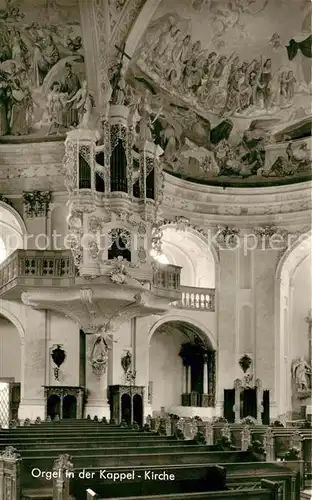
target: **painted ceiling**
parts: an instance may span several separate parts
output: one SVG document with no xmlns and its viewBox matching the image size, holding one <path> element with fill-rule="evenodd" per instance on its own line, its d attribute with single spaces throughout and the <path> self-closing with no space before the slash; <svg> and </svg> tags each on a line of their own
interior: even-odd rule
<svg viewBox="0 0 312 500">
<path fill-rule="evenodd" d="M 138 92 L 144 92 L 149 104 L 153 137 L 164 150 L 163 160 L 167 171 L 187 179 L 215 184 L 263 185 L 308 180 L 311 174 L 311 3 L 304 0 L 166 0 L 161 2 L 144 35 L 132 59 L 129 75 L 130 84 Z"/>
</svg>

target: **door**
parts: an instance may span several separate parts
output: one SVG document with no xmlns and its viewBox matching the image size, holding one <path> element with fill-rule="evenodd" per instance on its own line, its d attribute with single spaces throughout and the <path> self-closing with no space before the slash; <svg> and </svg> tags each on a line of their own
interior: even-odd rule
<svg viewBox="0 0 312 500">
<path fill-rule="evenodd" d="M 133 423 L 137 423 L 141 427 L 143 423 L 143 404 L 141 395 L 137 394 L 135 394 L 133 398 Z"/>
<path fill-rule="evenodd" d="M 234 404 L 235 406 L 235 389 L 225 389 L 224 392 L 224 416 L 227 420 L 230 423 L 234 423 L 235 419 Z"/>
<path fill-rule="evenodd" d="M 123 394 L 121 397 L 121 421 L 123 421 L 127 423 L 129 426 L 131 423 L 131 399 L 129 394 Z"/>
</svg>

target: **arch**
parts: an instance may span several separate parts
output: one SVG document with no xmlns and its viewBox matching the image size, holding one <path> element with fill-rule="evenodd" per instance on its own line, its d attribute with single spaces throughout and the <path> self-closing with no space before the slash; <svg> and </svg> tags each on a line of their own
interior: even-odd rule
<svg viewBox="0 0 312 500">
<path fill-rule="evenodd" d="M 5 203 L 0 201 L 0 227 L 1 235 L 5 248 L 5 258 L 9 256 L 12 252 L 19 248 L 24 248 L 26 242 L 25 237 L 27 233 L 25 224 L 22 218 L 15 209 Z"/>
<path fill-rule="evenodd" d="M 292 346 L 292 322 L 294 302 L 294 292 L 293 287 L 295 276 L 302 264 L 311 255 L 312 243 L 312 231 L 309 231 L 296 238 L 283 255 L 276 266 L 275 279 L 275 378 L 274 391 L 275 391 L 276 417 L 286 414 L 294 410 L 291 371 L 293 353 Z"/>
<path fill-rule="evenodd" d="M 139 44 L 157 9 L 161 2 L 161 0 L 147 0 L 145 3 L 133 25 L 127 37 L 125 44 L 125 50 L 127 54 L 132 57 Z M 127 68 L 130 61 L 128 59 L 125 63 Z"/>
<path fill-rule="evenodd" d="M 7 204 L 1 201 L 0 202 L 0 213 L 3 211 L 9 215 L 7 215 L 8 219 L 8 223 L 21 232 L 22 235 L 27 234 L 26 226 L 21 216 L 14 208 Z"/>
<path fill-rule="evenodd" d="M 215 251 L 205 238 L 193 228 L 179 229 L 178 224 L 167 224 L 162 227 L 162 249 L 164 257 L 166 257 L 170 264 L 177 265 L 182 267 L 181 276 L 181 285 L 202 288 L 215 288 L 217 279 L 217 271 L 219 264 L 218 257 Z"/>
<path fill-rule="evenodd" d="M 206 344 L 210 345 L 213 350 L 216 350 L 217 346 L 217 342 L 212 333 L 208 328 L 199 321 L 188 316 L 183 316 L 179 314 L 177 315 L 169 314 L 162 317 L 154 323 L 150 330 L 148 337 L 148 343 L 149 347 L 153 335 L 158 328 L 162 325 L 166 323 L 173 322 L 185 323 L 196 329 L 200 337 Z M 204 339 L 201 337 L 200 332 L 205 335 Z"/>
<path fill-rule="evenodd" d="M 21 341 L 21 345 L 22 344 L 24 343 L 25 335 L 25 331 L 22 322 L 10 311 L 6 308 L 4 306 L 3 300 L 0 300 L 0 315 L 4 316 L 7 319 L 15 326 L 19 333 Z"/>
<path fill-rule="evenodd" d="M 153 393 L 151 401 L 151 411 L 158 411 L 163 407 L 169 412 L 178 414 L 182 416 L 198 415 L 209 418 L 214 414 L 215 408 L 216 374 L 215 370 L 216 354 L 211 337 L 205 327 L 197 321 L 175 315 L 159 319 L 152 327 L 149 336 L 148 374 Z"/>
<path fill-rule="evenodd" d="M 295 267 L 297 259 L 302 257 L 302 255 L 306 250 L 306 252 L 311 251 L 312 230 L 311 230 L 299 236 L 293 243 L 284 253 L 279 261 L 277 265 L 275 274 L 276 280 L 282 279 L 282 274 L 285 269 L 285 266 Z"/>
</svg>

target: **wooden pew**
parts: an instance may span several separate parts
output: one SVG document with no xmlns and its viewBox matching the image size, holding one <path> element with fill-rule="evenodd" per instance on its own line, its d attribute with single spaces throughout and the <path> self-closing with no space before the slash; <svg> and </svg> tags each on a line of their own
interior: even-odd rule
<svg viewBox="0 0 312 500">
<path fill-rule="evenodd" d="M 74 469 L 75 478 L 69 479 L 65 477 L 64 484 L 59 483 L 59 500 L 68 500 L 67 496 L 61 493 L 67 492 L 68 498 L 71 494 L 78 500 L 86 500 L 85 490 L 91 486 L 93 490 L 97 492 L 99 498 L 115 498 L 125 497 L 124 493 L 131 488 L 131 492 L 134 492 L 136 496 L 132 496 L 133 499 L 144 498 L 159 500 L 160 499 L 178 499 L 185 500 L 193 498 L 213 498 L 242 500 L 246 497 L 255 500 L 260 498 L 271 500 L 277 500 L 282 497 L 277 496 L 285 487 L 284 482 L 265 481 L 260 488 L 244 488 L 239 490 L 230 489 L 226 490 L 225 475 L 224 469 L 219 466 L 203 467 L 197 468 L 177 466 L 169 469 L 168 474 L 173 474 L 175 478 L 173 481 L 162 482 L 141 480 L 139 476 L 144 474 L 144 468 L 140 469 L 136 469 L 136 477 L 132 482 L 126 481 L 118 484 L 112 480 L 111 481 L 99 482 L 98 474 L 100 470 L 94 469 L 90 469 L 82 471 L 84 475 L 88 472 L 93 476 L 91 480 L 85 481 L 77 479 L 77 475 L 79 475 L 79 469 Z M 157 468 L 153 468 L 154 475 L 157 471 Z M 118 473 L 118 470 L 114 469 L 113 474 Z M 265 489 L 267 495 L 263 495 L 264 491 Z M 281 474 L 279 479 L 283 479 Z M 124 468 L 119 469 L 121 472 Z"/>
<path fill-rule="evenodd" d="M 269 479 L 273 481 L 278 481 L 283 484 L 285 493 L 284 500 L 296 500 L 296 495 L 298 491 L 298 484 L 292 480 L 298 478 L 295 472 L 289 468 L 279 465 L 264 462 L 260 464 L 255 463 L 225 464 L 221 466 L 213 466 L 199 465 L 195 467 L 188 465 L 174 465 L 168 468 L 151 466 L 147 470 L 146 466 L 137 467 L 133 469 L 125 467 L 104 468 L 72 468 L 72 476 L 67 475 L 61 488 L 69 492 L 78 500 L 83 500 L 85 490 L 90 487 L 101 496 L 106 496 L 124 497 L 131 487 L 132 494 L 139 495 L 180 492 L 208 491 L 222 489 L 227 486 L 231 488 L 239 486 L 255 488 L 262 479 Z M 174 480 L 158 481 L 154 478 L 156 474 L 165 470 L 169 475 L 174 475 Z M 40 482 L 37 488 L 47 486 Z M 145 478 L 146 471 L 150 471 L 150 476 Z"/>
</svg>

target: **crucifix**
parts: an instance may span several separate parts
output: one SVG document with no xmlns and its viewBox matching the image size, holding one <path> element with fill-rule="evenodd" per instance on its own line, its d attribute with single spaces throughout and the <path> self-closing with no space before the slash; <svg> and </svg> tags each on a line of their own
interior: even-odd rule
<svg viewBox="0 0 312 500">
<path fill-rule="evenodd" d="M 128 58 L 130 60 L 131 60 L 131 56 L 128 55 L 125 51 L 125 44 L 126 46 L 125 42 L 121 48 L 119 46 L 115 45 L 116 50 L 117 49 L 121 56 L 121 63 L 122 61 L 122 60 L 124 56 Z"/>
<path fill-rule="evenodd" d="M 305 321 L 308 325 L 308 333 L 309 351 L 309 363 L 311 366 L 312 360 L 312 309 L 310 309 L 308 315 L 305 319 Z"/>
</svg>

